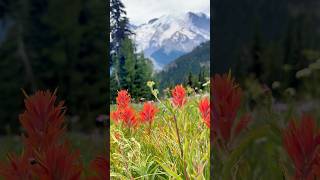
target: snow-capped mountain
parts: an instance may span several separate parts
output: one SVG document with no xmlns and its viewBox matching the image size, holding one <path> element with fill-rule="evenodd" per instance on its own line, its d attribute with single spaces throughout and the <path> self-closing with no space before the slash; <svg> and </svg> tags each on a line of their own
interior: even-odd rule
<svg viewBox="0 0 320 180">
<path fill-rule="evenodd" d="M 206 14 L 202 13 L 196 13 L 188 12 L 188 13 L 177 15 L 165 15 L 158 18 L 152 19 L 148 22 L 144 24 L 137 26 L 131 26 L 135 33 L 134 38 L 137 45 L 137 51 L 143 51 L 145 55 L 153 60 L 155 66 L 158 70 L 178 57 L 191 51 L 197 46 L 201 43 L 210 40 L 210 19 Z"/>
</svg>

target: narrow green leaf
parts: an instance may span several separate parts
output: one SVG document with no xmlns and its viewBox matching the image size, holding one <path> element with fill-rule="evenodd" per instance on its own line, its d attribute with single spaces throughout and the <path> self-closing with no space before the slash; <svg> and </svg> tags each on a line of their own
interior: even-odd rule
<svg viewBox="0 0 320 180">
<path fill-rule="evenodd" d="M 168 174 L 172 176 L 176 179 L 178 180 L 182 180 L 182 179 L 179 175 L 174 172 L 168 167 L 164 164 L 159 161 L 160 160 L 155 159 L 155 160 Z"/>
<path fill-rule="evenodd" d="M 239 146 L 229 155 L 228 159 L 224 165 L 222 172 L 222 178 L 223 180 L 227 180 L 231 179 L 232 171 L 232 169 L 234 165 L 241 155 L 242 154 L 244 153 L 248 146 L 251 142 L 266 135 L 269 131 L 269 126 L 262 126 L 262 127 L 255 129 L 250 132 L 249 133 Z"/>
</svg>

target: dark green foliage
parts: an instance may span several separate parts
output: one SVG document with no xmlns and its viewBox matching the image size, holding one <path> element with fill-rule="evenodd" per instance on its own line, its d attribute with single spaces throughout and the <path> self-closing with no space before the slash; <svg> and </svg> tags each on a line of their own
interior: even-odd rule
<svg viewBox="0 0 320 180">
<path fill-rule="evenodd" d="M 200 85 L 195 81 L 200 81 L 201 83 L 205 83 L 205 77 L 209 77 L 210 61 L 210 41 L 209 41 L 202 44 L 197 47 L 191 52 L 180 57 L 169 64 L 163 70 L 156 75 L 160 82 L 160 89 L 166 88 L 173 84 L 188 82 L 185 84 L 192 84 L 192 87 L 196 87 Z"/>
<path fill-rule="evenodd" d="M 133 80 L 132 93 L 137 97 L 145 98 L 146 99 L 150 99 L 153 97 L 150 92 L 150 88 L 147 86 L 147 82 L 153 80 L 152 74 L 153 72 L 153 66 L 152 62 L 148 59 L 145 58 L 143 54 L 139 54 L 138 53 L 137 58 L 135 65 L 135 74 L 136 74 Z"/>
<path fill-rule="evenodd" d="M 111 9 L 110 14 L 110 33 L 111 39 L 110 43 L 111 65 L 111 80 L 110 82 L 111 86 L 110 88 L 111 94 L 110 98 L 112 102 L 115 102 L 115 98 L 118 90 L 123 89 L 128 90 L 133 98 L 137 100 L 141 98 L 145 98 L 149 99 L 151 98 L 149 89 L 146 85 L 148 80 L 152 80 L 152 64 L 149 60 L 145 58 L 143 54 L 137 54 L 135 49 L 135 45 L 129 36 L 133 34 L 129 28 L 129 21 L 126 15 L 125 8 L 121 0 L 110 0 L 110 7 Z"/>
<path fill-rule="evenodd" d="M 0 134 L 7 133 L 11 133 L 14 126 L 15 127 L 19 127 L 18 115 L 23 108 L 23 95 L 20 89 L 22 87 L 28 87 L 27 79 L 25 78 L 25 74 L 24 67 L 22 61 L 18 60 L 13 56 L 9 54 L 14 51 L 15 47 L 12 43 L 11 46 L 1 47 L 0 59 L 1 59 L 0 64 L 1 71 L 0 76 L 0 81 L 2 82 L 0 88 L 0 122 L 2 125 L 0 128 Z M 13 62 L 16 62 L 13 67 Z M 15 128 L 14 131 L 19 130 Z"/>
<path fill-rule="evenodd" d="M 111 38 L 110 45 L 110 55 L 113 56 L 120 56 L 120 58 L 122 58 L 119 53 L 121 46 L 122 41 L 124 41 L 128 36 L 132 34 L 131 30 L 129 28 L 129 21 L 126 15 L 125 7 L 121 0 L 111 0 L 110 3 L 110 34 Z M 111 61 L 111 66 L 113 63 L 113 61 Z M 113 60 L 113 58 L 110 59 Z"/>
<path fill-rule="evenodd" d="M 128 91 L 132 90 L 133 82 L 135 75 L 136 75 L 135 68 L 137 57 L 135 56 L 134 49 L 133 41 L 128 38 L 126 38 L 121 44 L 119 55 L 119 77 L 121 88 L 124 88 L 130 90 Z"/>
<path fill-rule="evenodd" d="M 303 52 L 308 51 L 320 51 L 320 34 L 317 30 L 320 26 L 320 17 L 318 13 L 319 5 L 316 1 L 267 0 L 248 0 L 236 2 L 229 0 L 224 1 L 215 1 L 213 5 L 215 14 L 214 17 L 213 31 L 215 39 L 214 43 L 213 64 L 214 73 L 228 72 L 230 68 L 238 80 L 242 82 L 251 74 L 255 76 L 259 81 L 265 83 L 269 86 L 275 81 L 280 81 L 283 87 L 292 87 L 297 88 L 301 83 L 296 77 L 296 72 L 308 66 L 309 62 Z"/>
<path fill-rule="evenodd" d="M 206 82 L 201 83 L 199 82 L 199 78 L 203 73 L 200 71 L 198 75 L 199 76 L 192 74 L 194 73 L 189 72 L 189 73 L 186 79 L 183 84 L 186 86 L 188 86 L 195 89 L 202 89 L 202 84 Z"/>
<path fill-rule="evenodd" d="M 145 58 L 143 54 L 139 54 L 135 52 L 135 46 L 131 39 L 127 38 L 122 41 L 119 53 L 120 58 L 114 58 L 114 66 L 112 67 L 111 82 L 111 88 L 110 86 L 112 96 L 111 97 L 111 101 L 115 102 L 115 98 L 118 90 L 125 89 L 129 91 L 134 100 L 138 100 L 141 98 L 150 99 L 151 97 L 150 89 L 147 85 L 147 81 L 153 80 L 152 75 L 153 71 L 152 62 L 148 59 Z"/>
<path fill-rule="evenodd" d="M 57 0 L 32 0 L 28 1 L 10 1 L 7 9 L 15 8 L 14 11 L 7 11 L 6 15 L 15 23 L 7 35 L 4 43 L 0 45 L 1 69 L 5 69 L 0 76 L 3 82 L 0 88 L 1 99 L 4 99 L 0 106 L 1 111 L 8 109 L 6 112 L 0 114 L 0 121 L 3 125 L 0 130 L 3 134 L 5 125 L 9 125 L 13 131 L 17 131 L 18 113 L 22 111 L 23 97 L 20 87 L 25 89 L 27 93 L 31 93 L 36 89 L 48 89 L 53 90 L 58 88 L 59 97 L 65 99 L 68 107 L 67 114 L 73 117 L 79 117 L 79 121 L 75 125 L 69 127 L 85 130 L 90 130 L 90 128 L 95 126 L 95 119 L 98 115 L 106 112 L 105 107 L 107 94 L 106 75 L 106 65 L 105 24 L 105 2 L 98 0 L 91 1 L 73 0 L 69 1 Z"/>
</svg>

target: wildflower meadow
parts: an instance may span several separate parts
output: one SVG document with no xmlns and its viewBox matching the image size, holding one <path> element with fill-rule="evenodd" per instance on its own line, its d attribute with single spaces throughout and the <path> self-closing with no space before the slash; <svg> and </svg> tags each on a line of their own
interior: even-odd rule
<svg viewBox="0 0 320 180">
<path fill-rule="evenodd" d="M 152 101 L 140 103 L 131 103 L 130 91 L 124 90 L 120 90 L 116 99 L 117 104 L 111 107 L 110 145 L 110 165 L 111 179 L 209 179 L 210 177 L 210 114 L 210 103 L 208 94 L 195 94 L 188 96 L 186 88 L 181 85 L 177 85 L 172 89 L 170 98 L 158 98 L 158 89 L 154 89 L 154 82 L 148 82 L 151 94 L 155 97 L 156 101 Z"/>
</svg>

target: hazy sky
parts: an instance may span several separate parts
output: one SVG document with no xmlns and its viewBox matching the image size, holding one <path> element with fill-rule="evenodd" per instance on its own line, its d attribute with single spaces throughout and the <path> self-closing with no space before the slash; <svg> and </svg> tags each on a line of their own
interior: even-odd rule
<svg viewBox="0 0 320 180">
<path fill-rule="evenodd" d="M 128 18 L 129 18 L 130 22 L 136 25 L 138 25 L 144 23 L 153 18 L 159 17 L 162 15 L 167 14 L 178 13 L 182 13 L 190 11 L 195 12 L 203 12 L 207 14 L 210 14 L 210 0 L 122 0 L 126 8 Z"/>
</svg>

